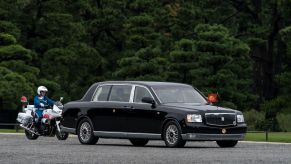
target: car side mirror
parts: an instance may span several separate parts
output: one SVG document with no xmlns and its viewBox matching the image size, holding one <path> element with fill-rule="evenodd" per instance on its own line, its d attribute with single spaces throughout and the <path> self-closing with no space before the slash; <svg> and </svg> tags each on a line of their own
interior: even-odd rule
<svg viewBox="0 0 291 164">
<path fill-rule="evenodd" d="M 218 101 L 217 99 L 218 95 L 218 94 L 213 93 L 209 93 L 211 94 L 208 94 L 208 102 L 213 103 L 219 102 Z"/>
<path fill-rule="evenodd" d="M 155 103 L 156 104 L 154 99 L 150 97 L 143 97 L 142 100 L 143 103 L 147 103 L 152 104 L 153 107 L 155 107 Z"/>
</svg>

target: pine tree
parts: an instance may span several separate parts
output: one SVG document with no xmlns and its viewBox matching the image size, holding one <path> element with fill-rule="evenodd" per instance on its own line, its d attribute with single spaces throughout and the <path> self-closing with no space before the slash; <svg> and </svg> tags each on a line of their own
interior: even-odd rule
<svg viewBox="0 0 291 164">
<path fill-rule="evenodd" d="M 33 90 L 35 81 L 39 71 L 38 69 L 34 67 L 29 65 L 32 58 L 32 52 L 18 44 L 17 44 L 16 40 L 14 36 L 7 33 L 0 33 L 0 87 L 1 85 L 0 92 L 0 101 L 1 109 L 14 109 L 14 111 L 19 103 L 20 96 L 24 95 L 29 96 L 33 94 Z"/>
<path fill-rule="evenodd" d="M 197 60 L 193 61 L 196 65 L 195 69 L 191 69 L 192 83 L 193 85 L 199 88 L 204 88 L 208 92 L 218 92 L 222 100 L 221 105 L 230 107 L 241 110 L 249 109 L 256 98 L 256 96 L 251 93 L 251 75 L 252 63 L 249 54 L 249 49 L 248 45 L 230 35 L 229 31 L 224 27 L 220 25 L 216 25 L 200 24 L 195 27 L 195 33 L 197 37 L 194 41 L 194 45 L 196 50 L 195 55 L 197 56 Z"/>
<path fill-rule="evenodd" d="M 159 3 L 150 0 L 144 1 L 138 0 L 128 5 L 131 12 L 137 14 L 128 18 L 124 25 L 124 33 L 128 36 L 125 42 L 125 51 L 122 52 L 123 57 L 119 60 L 117 69 L 115 73 L 116 78 L 123 80 L 127 79 L 136 80 L 163 80 L 166 78 L 164 73 L 166 70 L 166 64 L 167 62 L 163 53 L 161 42 L 164 40 L 162 35 L 156 31 L 155 26 L 156 23 L 153 14 L 154 12 L 152 6 Z"/>
</svg>

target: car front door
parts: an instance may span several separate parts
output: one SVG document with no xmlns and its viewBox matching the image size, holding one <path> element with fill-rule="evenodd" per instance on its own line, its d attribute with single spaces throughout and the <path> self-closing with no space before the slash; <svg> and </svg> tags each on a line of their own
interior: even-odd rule
<svg viewBox="0 0 291 164">
<path fill-rule="evenodd" d="M 163 120 L 163 112 L 159 111 L 154 107 L 150 104 L 142 102 L 142 98 L 145 97 L 149 97 L 153 98 L 152 94 L 150 93 L 149 89 L 144 86 L 135 86 L 134 90 L 133 103 L 131 104 L 131 108 L 126 110 L 127 111 L 126 118 L 125 123 L 126 121 L 126 127 L 127 132 L 140 133 L 160 133 L 160 126 Z"/>
</svg>

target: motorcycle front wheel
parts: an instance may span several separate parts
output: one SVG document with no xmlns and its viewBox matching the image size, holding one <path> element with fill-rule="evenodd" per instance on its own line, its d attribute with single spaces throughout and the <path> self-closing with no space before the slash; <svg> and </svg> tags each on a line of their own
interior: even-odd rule
<svg viewBox="0 0 291 164">
<path fill-rule="evenodd" d="M 36 140 L 39 136 L 35 134 L 30 132 L 31 131 L 25 130 L 25 134 L 27 139 L 32 140 Z"/>
<path fill-rule="evenodd" d="M 56 136 L 58 140 L 66 140 L 68 138 L 69 134 L 70 133 L 64 132 L 59 132 L 57 129 L 56 134 Z"/>
</svg>

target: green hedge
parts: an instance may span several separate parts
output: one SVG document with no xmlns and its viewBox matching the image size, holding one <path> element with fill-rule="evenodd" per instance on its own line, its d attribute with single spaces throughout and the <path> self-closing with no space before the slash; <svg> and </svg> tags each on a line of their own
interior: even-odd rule
<svg viewBox="0 0 291 164">
<path fill-rule="evenodd" d="M 265 112 L 259 112 L 253 109 L 252 110 L 244 112 L 245 121 L 246 121 L 248 127 L 248 131 L 251 131 L 266 130 L 264 129 L 265 125 L 264 127 L 265 121 Z"/>
<path fill-rule="evenodd" d="M 248 131 L 262 131 L 266 130 L 266 127 L 272 127 L 271 123 L 275 124 L 274 123 L 278 124 L 279 128 L 278 128 L 279 130 L 277 131 L 290 132 L 291 132 L 291 114 L 281 113 L 277 114 L 276 120 L 275 121 L 265 120 L 265 112 L 259 112 L 255 110 L 252 110 L 244 112 L 245 121 L 246 121 L 248 127 Z"/>
<path fill-rule="evenodd" d="M 289 114 L 281 113 L 277 115 L 277 120 L 279 124 L 281 130 L 285 132 L 291 132 L 291 114 Z"/>
</svg>

